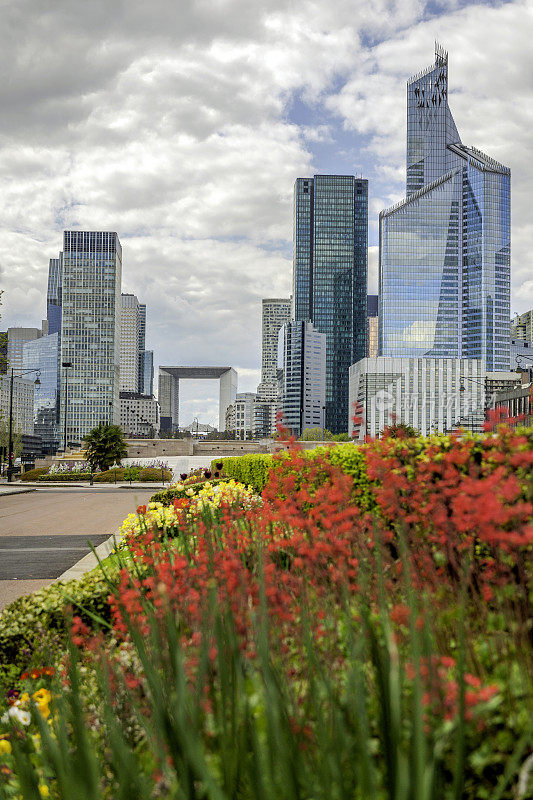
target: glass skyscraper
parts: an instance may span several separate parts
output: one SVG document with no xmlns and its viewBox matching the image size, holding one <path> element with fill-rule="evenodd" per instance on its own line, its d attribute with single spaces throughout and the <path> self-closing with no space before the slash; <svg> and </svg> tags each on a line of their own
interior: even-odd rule
<svg viewBox="0 0 533 800">
<path fill-rule="evenodd" d="M 314 178 L 298 178 L 295 184 L 294 196 L 293 304 L 292 315 L 295 320 L 311 321 L 317 331 L 326 334 L 326 427 L 335 433 L 346 432 L 348 415 L 348 371 L 351 364 L 366 356 L 367 235 L 368 229 L 368 181 L 349 176 L 315 175 Z"/>
<path fill-rule="evenodd" d="M 61 333 L 61 326 L 62 284 L 62 259 L 63 255 L 61 252 L 58 258 L 51 258 L 49 261 L 49 268 L 47 294 L 47 308 L 48 334 Z"/>
<path fill-rule="evenodd" d="M 384 356 L 407 357 L 447 357 L 481 359 L 488 371 L 509 369 L 510 349 L 510 170 L 474 148 L 462 144 L 448 104 L 448 54 L 437 46 L 434 65 L 409 80 L 407 90 L 407 199 L 380 213 L 379 324 L 379 353 Z"/>
<path fill-rule="evenodd" d="M 121 289 L 122 249 L 116 232 L 94 231 L 65 231 L 63 253 L 61 363 L 72 363 L 72 368 L 61 367 L 61 441 L 63 437 L 66 374 L 68 370 L 67 427 L 67 443 L 81 443 L 85 435 L 100 422 L 119 424 Z"/>
<path fill-rule="evenodd" d="M 35 386 L 34 397 L 34 433 L 41 437 L 44 453 L 55 453 L 59 446 L 59 350 L 60 346 L 59 333 L 56 331 L 50 335 L 25 343 L 23 347 L 23 370 L 33 370 L 38 371 L 40 385 Z"/>
</svg>

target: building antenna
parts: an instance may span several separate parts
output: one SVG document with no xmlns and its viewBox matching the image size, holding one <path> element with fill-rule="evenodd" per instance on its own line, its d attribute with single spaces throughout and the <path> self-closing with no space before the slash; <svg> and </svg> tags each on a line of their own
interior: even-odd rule
<svg viewBox="0 0 533 800">
<path fill-rule="evenodd" d="M 443 66 L 447 66 L 448 60 L 448 52 L 439 44 L 438 40 L 435 40 L 435 56 L 436 62 Z"/>
</svg>

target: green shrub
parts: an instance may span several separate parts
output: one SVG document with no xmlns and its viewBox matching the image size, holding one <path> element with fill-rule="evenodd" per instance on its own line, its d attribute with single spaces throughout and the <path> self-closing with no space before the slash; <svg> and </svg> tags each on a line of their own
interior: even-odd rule
<svg viewBox="0 0 533 800">
<path fill-rule="evenodd" d="M 48 467 L 38 467 L 40 468 L 35 468 L 27 471 L 20 475 L 20 481 L 34 481 L 39 479 L 39 477 L 48 471 Z"/>
<path fill-rule="evenodd" d="M 127 480 L 126 475 L 126 470 L 122 467 L 114 469 L 113 468 L 94 474 L 94 483 L 108 483 L 121 482 Z"/>
<path fill-rule="evenodd" d="M 10 604 L 0 613 L 0 685 L 8 680 L 16 672 L 21 671 L 33 665 L 37 653 L 45 652 L 51 639 L 57 645 L 57 638 L 62 644 L 66 633 L 68 618 L 65 609 L 72 602 L 74 612 L 87 622 L 91 623 L 91 613 L 108 620 L 110 616 L 108 602 L 109 588 L 100 570 L 96 568 L 79 579 L 54 583 L 30 595 L 21 597 Z"/>
<path fill-rule="evenodd" d="M 38 482 L 65 482 L 86 481 L 90 480 L 91 474 L 90 472 L 85 472 L 83 473 L 65 473 L 45 474 L 41 474 L 38 478 Z"/>
<path fill-rule="evenodd" d="M 269 454 L 246 454 L 246 455 L 221 458 L 214 459 L 211 464 L 212 470 L 216 470 L 216 465 L 222 463 L 223 465 L 222 469 L 226 477 L 234 479 L 261 492 L 265 485 L 268 477 L 268 474 L 273 465 L 273 457 Z"/>
<path fill-rule="evenodd" d="M 162 477 L 161 468 L 152 467 L 146 468 L 140 470 L 138 481 L 142 482 L 157 482 L 161 481 Z M 165 482 L 172 480 L 172 471 L 169 469 L 163 469 L 164 478 Z"/>
<path fill-rule="evenodd" d="M 121 467 L 114 469 L 112 468 L 103 472 L 94 475 L 94 482 L 103 483 L 126 482 L 130 480 L 130 475 L 133 482 L 161 482 L 161 468 L 146 468 L 142 469 L 138 467 L 128 468 L 130 467 Z M 164 469 L 164 481 L 172 481 L 172 471 L 169 469 Z"/>
<path fill-rule="evenodd" d="M 167 505 L 172 505 L 174 500 L 183 498 L 188 496 L 185 491 L 192 489 L 196 495 L 204 486 L 207 481 L 212 485 L 225 481 L 227 478 L 219 478 L 217 479 L 202 480 L 195 483 L 190 483 L 184 484 L 184 489 L 179 490 L 175 488 L 164 489 L 157 492 L 150 498 L 150 502 L 159 502 L 166 506 Z"/>
</svg>

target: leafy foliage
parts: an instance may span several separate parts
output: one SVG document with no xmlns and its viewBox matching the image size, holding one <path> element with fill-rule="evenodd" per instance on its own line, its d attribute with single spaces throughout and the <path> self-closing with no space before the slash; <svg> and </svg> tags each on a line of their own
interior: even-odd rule
<svg viewBox="0 0 533 800">
<path fill-rule="evenodd" d="M 300 438 L 301 441 L 329 441 L 333 440 L 333 435 L 331 431 L 326 428 L 317 427 L 313 428 L 308 428 L 304 430 Z"/>
<path fill-rule="evenodd" d="M 93 470 L 105 471 L 114 463 L 120 463 L 121 459 L 127 456 L 127 448 L 122 430 L 118 425 L 112 425 L 101 423 L 89 432 L 85 438 L 86 446 L 86 458 L 92 466 Z"/>
</svg>

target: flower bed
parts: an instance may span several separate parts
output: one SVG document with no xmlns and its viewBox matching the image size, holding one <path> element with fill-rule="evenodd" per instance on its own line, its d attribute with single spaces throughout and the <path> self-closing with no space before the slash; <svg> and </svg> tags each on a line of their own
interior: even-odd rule
<svg viewBox="0 0 533 800">
<path fill-rule="evenodd" d="M 273 458 L 261 496 L 235 481 L 184 483 L 170 505 L 151 503 L 125 521 L 121 546 L 101 578 L 109 596 L 100 611 L 80 614 L 71 628 L 75 648 L 57 657 L 62 683 L 50 684 L 49 717 L 27 700 L 15 707 L 31 716 L 30 724 L 9 718 L 2 735 L 11 792 L 29 798 L 20 782 L 24 773 L 57 797 L 140 797 L 322 799 L 333 797 L 441 800 L 527 797 L 532 785 L 525 768 L 532 745 L 533 654 L 531 637 L 533 456 L 531 434 L 501 429 L 497 435 L 477 438 L 439 437 L 429 440 L 383 440 L 356 449 L 352 444 L 310 456 L 297 450 Z M 17 732 L 23 729 L 42 738 L 30 752 Z M 24 693 L 22 681 L 12 680 L 14 690 Z M 93 789 L 85 793 L 89 775 Z M 13 625 L 18 616 L 8 609 Z"/>
<path fill-rule="evenodd" d="M 116 467 L 105 471 L 92 473 L 92 479 L 94 483 L 140 482 L 152 483 L 170 482 L 172 478 L 172 471 L 166 466 L 148 466 L 133 464 L 123 467 Z M 37 480 L 41 482 L 64 482 L 87 481 L 91 480 L 91 472 L 77 469 L 47 471 L 45 467 L 27 473 L 28 477 L 22 477 L 26 480 Z"/>
</svg>

